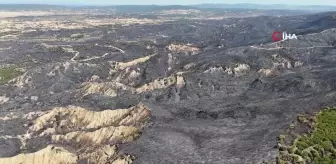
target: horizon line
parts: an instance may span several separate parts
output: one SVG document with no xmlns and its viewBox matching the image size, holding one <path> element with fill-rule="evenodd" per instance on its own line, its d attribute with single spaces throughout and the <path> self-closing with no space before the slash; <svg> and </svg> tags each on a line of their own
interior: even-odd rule
<svg viewBox="0 0 336 164">
<path fill-rule="evenodd" d="M 309 4 L 311 5 L 303 4 L 269 4 L 251 3 L 205 3 L 187 4 L 78 4 L 74 3 L 66 4 L 57 4 L 49 3 L 51 4 L 45 3 L 1 3 L 0 1 L 0 5 L 40 5 L 59 6 L 101 6 L 185 6 L 204 5 L 243 5 L 241 4 L 250 5 L 271 6 L 275 5 L 288 6 L 294 6 L 292 7 L 299 6 L 313 6 L 336 7 L 336 5 L 321 5 Z"/>
</svg>

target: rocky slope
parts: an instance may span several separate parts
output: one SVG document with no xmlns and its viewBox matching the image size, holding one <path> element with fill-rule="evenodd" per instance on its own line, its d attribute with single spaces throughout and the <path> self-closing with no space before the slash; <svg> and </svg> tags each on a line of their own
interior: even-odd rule
<svg viewBox="0 0 336 164">
<path fill-rule="evenodd" d="M 23 74 L 0 86 L 0 163 L 140 163 L 152 164 L 167 163 L 203 163 L 224 164 L 259 163 L 263 160 L 273 160 L 276 155 L 276 138 L 283 129 L 288 126 L 299 113 L 312 112 L 322 107 L 334 105 L 336 90 L 336 52 L 336 34 L 333 13 L 324 13 L 313 16 L 236 18 L 217 20 L 175 20 L 156 24 L 152 21 L 142 24 L 120 26 L 113 23 L 84 28 L 77 26 L 73 29 L 48 30 L 35 27 L 36 31 L 15 33 L 15 37 L 2 38 L 1 61 L 3 68 L 14 67 Z M 270 43 L 272 30 L 284 30 L 301 33 L 298 39 L 276 44 Z M 81 38 L 73 37 L 81 34 Z"/>
</svg>

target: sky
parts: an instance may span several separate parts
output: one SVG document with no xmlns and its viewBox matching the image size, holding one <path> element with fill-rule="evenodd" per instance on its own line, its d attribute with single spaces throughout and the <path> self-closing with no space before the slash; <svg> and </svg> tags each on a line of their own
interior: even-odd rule
<svg viewBox="0 0 336 164">
<path fill-rule="evenodd" d="M 187 5 L 191 4 L 210 3 L 225 3 L 229 4 L 236 3 L 244 3 L 267 4 L 277 4 L 300 5 L 332 5 L 336 6 L 336 0 L 0 0 L 0 4 L 56 4 L 61 5 L 59 4 L 66 5 L 133 5 L 149 5 L 153 4 L 162 5 Z"/>
</svg>

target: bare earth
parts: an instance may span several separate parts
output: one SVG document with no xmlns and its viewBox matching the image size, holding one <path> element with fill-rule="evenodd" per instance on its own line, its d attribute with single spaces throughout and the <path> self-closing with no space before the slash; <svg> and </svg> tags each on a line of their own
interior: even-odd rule
<svg viewBox="0 0 336 164">
<path fill-rule="evenodd" d="M 188 10 L 167 10 L 134 14 L 90 9 L 76 11 L 55 9 L 38 11 L 0 11 L 0 69 L 11 70 L 0 72 L 0 78 L 9 80 L 0 85 L 0 164 L 59 164 L 63 163 L 102 164 L 108 163 L 119 164 L 166 164 L 171 163 L 202 164 L 229 164 L 260 163 L 264 160 L 273 161 L 277 154 L 276 137 L 291 124 L 298 114 L 305 112 L 313 112 L 323 107 L 335 105 L 336 91 L 336 22 L 331 13 L 284 17 L 262 16 L 261 12 L 254 11 L 218 13 L 214 11 Z M 274 44 L 269 37 L 274 29 L 283 30 L 298 34 L 298 40 L 291 40 Z M 15 71 L 21 73 L 14 77 L 9 75 Z"/>
</svg>

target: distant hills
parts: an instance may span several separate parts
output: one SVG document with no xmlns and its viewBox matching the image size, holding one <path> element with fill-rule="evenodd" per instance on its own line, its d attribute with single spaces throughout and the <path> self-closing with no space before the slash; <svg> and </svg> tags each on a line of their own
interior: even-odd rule
<svg viewBox="0 0 336 164">
<path fill-rule="evenodd" d="M 69 6 L 55 5 L 38 4 L 0 4 L 0 10 L 31 10 L 40 10 L 57 9 L 72 8 L 74 8 Z"/>
<path fill-rule="evenodd" d="M 17 10 L 22 9 L 26 10 L 47 9 L 60 9 L 65 8 L 74 9 L 86 9 L 90 8 L 107 9 L 112 9 L 118 12 L 153 12 L 163 10 L 168 10 L 191 9 L 205 10 L 218 11 L 232 10 L 236 11 L 249 9 L 247 10 L 296 10 L 316 12 L 336 11 L 336 6 L 316 5 L 295 5 L 275 4 L 271 5 L 251 4 L 247 3 L 233 4 L 215 4 L 207 3 L 209 4 L 185 5 L 169 5 L 165 6 L 159 5 L 114 5 L 98 6 L 86 5 L 88 6 L 83 5 L 79 6 L 71 5 L 54 5 L 32 4 L 0 4 L 0 10 Z"/>
<path fill-rule="evenodd" d="M 270 5 L 254 4 L 247 3 L 233 4 L 212 4 L 208 3 L 210 4 L 204 4 L 192 5 L 193 7 L 202 8 L 220 8 L 224 9 L 231 8 L 252 9 L 263 9 L 270 10 L 268 9 L 287 10 L 305 10 L 324 11 L 336 11 L 336 6 L 318 5 L 295 5 L 275 4 Z"/>
<path fill-rule="evenodd" d="M 119 5 L 117 6 L 111 6 L 99 7 L 102 8 L 107 8 L 111 9 L 112 8 L 116 10 L 118 12 L 152 12 L 164 10 L 185 10 L 194 9 L 198 9 L 199 8 L 190 6 L 174 5 L 165 6 L 153 5 Z"/>
</svg>

